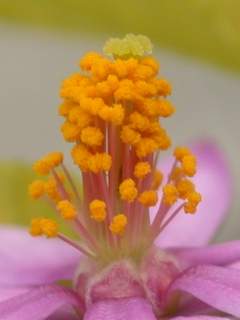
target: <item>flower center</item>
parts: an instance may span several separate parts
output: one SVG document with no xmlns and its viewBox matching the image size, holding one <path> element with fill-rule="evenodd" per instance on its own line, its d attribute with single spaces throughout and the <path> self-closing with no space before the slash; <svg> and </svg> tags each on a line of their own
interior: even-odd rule
<svg viewBox="0 0 240 320">
<path fill-rule="evenodd" d="M 152 247 L 143 258 L 140 263 L 135 263 L 129 259 L 120 260 L 115 262 L 104 268 L 100 268 L 97 264 L 88 259 L 82 262 L 76 274 L 74 283 L 75 289 L 79 295 L 85 302 L 87 307 L 92 304 L 102 300 L 142 297 L 150 301 L 156 314 L 161 315 L 169 313 L 172 308 L 177 306 L 175 297 L 168 297 L 168 301 L 166 301 L 166 291 L 169 285 L 179 272 L 180 268 L 177 261 L 174 257 L 167 253 L 154 247 Z"/>
<path fill-rule="evenodd" d="M 112 56 L 108 58 L 95 52 L 87 53 L 80 61 L 81 73 L 76 73 L 65 79 L 59 92 L 63 101 L 58 112 L 65 120 L 61 128 L 64 139 L 73 144 L 71 155 L 74 163 L 80 168 L 82 176 L 82 186 L 81 191 L 76 187 L 70 174 L 63 162 L 63 155 L 59 152 L 49 153 L 34 164 L 34 169 L 37 174 L 51 176 L 46 180 L 36 180 L 29 186 L 29 193 L 34 199 L 43 198 L 49 202 L 59 217 L 69 222 L 79 237 L 78 241 L 72 240 L 59 231 L 59 225 L 56 221 L 43 217 L 32 220 L 30 233 L 34 236 L 58 237 L 101 264 L 106 265 L 113 261 L 129 258 L 138 263 L 153 244 L 154 240 L 183 208 L 186 213 L 194 213 L 201 198 L 190 178 L 196 173 L 196 160 L 190 150 L 184 147 L 175 148 L 172 169 L 166 175 L 157 168 L 159 155 L 171 146 L 171 141 L 166 131 L 162 126 L 162 119 L 172 115 L 176 109 L 166 97 L 171 93 L 171 86 L 165 79 L 157 77 L 159 70 L 158 62 L 150 55 L 152 47 L 150 40 L 142 36 L 127 35 L 123 40 L 118 39 L 108 40 L 104 51 Z M 151 207 L 155 207 L 155 215 L 153 221 L 150 215 Z"/>
</svg>

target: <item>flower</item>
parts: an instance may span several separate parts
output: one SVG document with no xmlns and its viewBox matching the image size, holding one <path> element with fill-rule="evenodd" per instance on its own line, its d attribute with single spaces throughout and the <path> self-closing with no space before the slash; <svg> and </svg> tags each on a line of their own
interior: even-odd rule
<svg viewBox="0 0 240 320">
<path fill-rule="evenodd" d="M 35 199 L 46 199 L 56 212 L 56 221 L 43 216 L 32 220 L 30 230 L 31 235 L 40 238 L 32 239 L 24 230 L 2 227 L 0 235 L 0 314 L 2 320 L 38 320 L 42 319 L 95 320 L 218 319 L 226 319 L 230 316 L 240 318 L 240 273 L 238 266 L 240 255 L 240 241 L 206 246 L 223 219 L 230 200 L 231 181 L 225 161 L 216 146 L 211 143 L 201 142 L 192 148 L 175 147 L 172 158 L 161 164 L 158 159 L 161 153 L 170 147 L 171 141 L 166 131 L 162 126 L 163 118 L 173 115 L 175 108 L 165 97 L 171 93 L 171 86 L 166 80 L 157 78 L 159 63 L 144 49 L 145 38 L 130 36 L 123 40 L 108 42 L 108 53 L 113 54 L 113 60 L 96 53 L 87 53 L 79 63 L 85 74 L 74 74 L 64 81 L 61 90 L 63 102 L 58 112 L 66 119 L 61 128 L 65 140 L 74 144 L 71 154 L 74 162 L 81 169 L 83 189 L 77 189 L 70 174 L 65 165 L 62 153 L 56 152 L 49 153 L 34 164 L 34 170 L 40 175 L 49 177 L 35 180 L 29 187 L 29 194 Z M 64 220 L 75 231 L 77 238 L 72 239 L 62 232 L 57 219 Z"/>
</svg>

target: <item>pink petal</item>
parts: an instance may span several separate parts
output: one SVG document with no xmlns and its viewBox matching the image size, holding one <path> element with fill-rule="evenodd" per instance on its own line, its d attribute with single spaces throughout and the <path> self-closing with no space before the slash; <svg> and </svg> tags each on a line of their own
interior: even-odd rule
<svg viewBox="0 0 240 320">
<path fill-rule="evenodd" d="M 240 260 L 238 261 L 233 263 L 227 266 L 235 269 L 240 269 Z"/>
<path fill-rule="evenodd" d="M 76 313 L 73 309 L 72 307 L 66 308 L 68 307 L 64 306 L 57 311 L 46 319 L 47 320 L 80 320 L 81 318 Z"/>
<path fill-rule="evenodd" d="M 170 318 L 170 320 L 232 320 L 229 318 L 223 317 L 207 316 L 194 316 L 190 317 L 180 316 L 178 317 Z"/>
<path fill-rule="evenodd" d="M 179 248 L 170 250 L 179 260 L 185 267 L 202 264 L 224 265 L 228 265 L 240 260 L 240 241 L 233 241 L 227 243 L 211 245 L 211 246 L 195 248 Z"/>
<path fill-rule="evenodd" d="M 33 289 L 27 292 L 15 297 L 9 299 L 1 303 L 0 304 L 0 310 L 1 320 L 40 320 L 44 319 L 53 313 L 61 307 L 65 305 L 71 305 L 79 309 L 79 311 L 83 311 L 83 305 L 75 293 L 68 289 L 65 289 L 54 285 L 52 286 L 44 286 Z"/>
<path fill-rule="evenodd" d="M 224 155 L 213 143 L 207 142 L 199 142 L 191 148 L 198 160 L 198 172 L 194 180 L 197 188 L 202 195 L 203 199 L 198 211 L 195 215 L 180 213 L 170 224 L 159 237 L 156 244 L 163 246 L 199 246 L 204 245 L 210 241 L 223 220 L 228 210 L 231 197 L 232 187 L 232 183 L 227 163 Z"/>
<path fill-rule="evenodd" d="M 0 288 L 0 304 L 3 301 L 7 300 L 11 298 L 22 294 L 27 292 L 28 290 L 29 292 L 29 288 L 25 288 L 21 287 L 22 288 Z"/>
<path fill-rule="evenodd" d="M 206 266 L 202 266 L 192 267 L 187 270 L 174 281 L 170 287 L 169 294 L 170 294 L 174 291 L 182 291 L 190 294 L 215 309 L 240 318 L 240 271 L 238 270 L 228 268 L 212 266 Z"/>
<path fill-rule="evenodd" d="M 182 316 L 190 316 L 201 315 L 218 314 L 217 311 L 207 304 L 199 300 L 192 296 L 188 296 L 187 299 L 180 304 L 178 310 L 178 314 Z"/>
<path fill-rule="evenodd" d="M 84 320 L 134 320 L 132 319 L 141 320 L 157 320 L 153 313 L 151 305 L 145 299 L 141 298 L 131 298 L 129 299 L 111 299 L 102 301 L 92 304 L 86 312 L 84 316 Z"/>
<path fill-rule="evenodd" d="M 60 279 L 71 279 L 81 256 L 77 251 L 59 240 L 54 239 L 34 238 L 27 234 L 29 233 L 23 229 L 4 227 L 0 227 L 0 287 L 7 286 L 22 286 L 44 284 L 51 283 Z"/>
</svg>

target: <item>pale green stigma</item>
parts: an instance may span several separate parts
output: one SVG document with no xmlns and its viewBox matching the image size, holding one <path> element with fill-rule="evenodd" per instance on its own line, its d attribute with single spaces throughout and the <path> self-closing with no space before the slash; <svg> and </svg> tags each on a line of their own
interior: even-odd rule
<svg viewBox="0 0 240 320">
<path fill-rule="evenodd" d="M 148 55 L 152 53 L 152 50 L 153 46 L 149 38 L 143 35 L 141 35 L 127 34 L 123 39 L 115 38 L 110 38 L 106 43 L 103 49 L 104 53 L 111 56 L 115 57 L 123 58 L 136 57 L 143 57 L 144 55 Z"/>
</svg>

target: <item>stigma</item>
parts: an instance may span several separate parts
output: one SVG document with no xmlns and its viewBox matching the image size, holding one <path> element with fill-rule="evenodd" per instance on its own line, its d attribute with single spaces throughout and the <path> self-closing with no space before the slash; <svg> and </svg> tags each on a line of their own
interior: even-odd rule
<svg viewBox="0 0 240 320">
<path fill-rule="evenodd" d="M 109 39 L 104 47 L 105 54 L 91 52 L 82 57 L 79 64 L 81 71 L 75 73 L 64 80 L 60 89 L 61 104 L 59 108 L 59 114 L 64 120 L 60 130 L 65 141 L 72 144 L 71 156 L 73 162 L 80 171 L 82 178 L 82 188 L 78 189 L 64 163 L 64 158 L 61 152 L 52 152 L 43 157 L 34 164 L 33 168 L 37 175 L 44 176 L 32 182 L 29 188 L 29 194 L 34 199 L 41 199 L 48 202 L 56 213 L 56 221 L 45 217 L 34 219 L 31 224 L 30 233 L 35 236 L 57 237 L 89 256 L 107 262 L 126 256 L 136 259 L 152 246 L 156 237 L 162 232 L 177 214 L 194 214 L 202 198 L 191 179 L 197 173 L 197 159 L 187 147 L 176 147 L 173 152 L 172 169 L 166 174 L 158 168 L 158 157 L 172 146 L 171 138 L 162 125 L 165 119 L 173 115 L 176 109 L 167 98 L 172 92 L 170 83 L 159 75 L 159 63 L 152 55 L 152 43 L 146 36 L 127 35 L 124 39 Z M 62 219 L 71 225 L 79 239 L 74 241 L 61 233 L 58 221 Z M 150 219 L 150 210 L 154 206 L 156 213 L 154 219 Z"/>
</svg>

